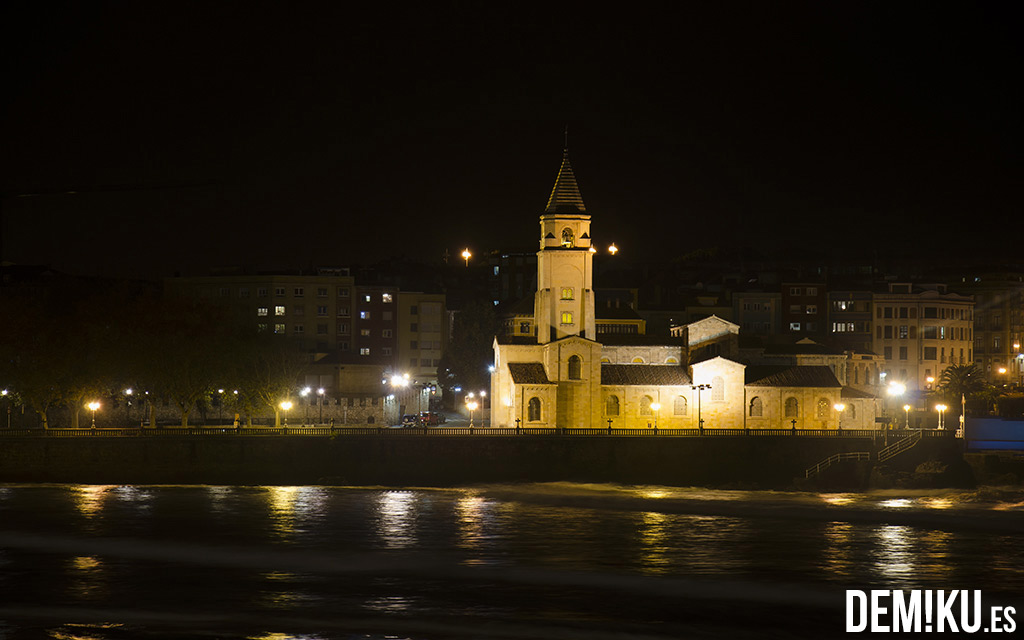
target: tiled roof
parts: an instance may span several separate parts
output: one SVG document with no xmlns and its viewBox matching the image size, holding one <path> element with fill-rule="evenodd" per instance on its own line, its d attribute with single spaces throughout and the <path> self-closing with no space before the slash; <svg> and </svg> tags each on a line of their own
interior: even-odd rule
<svg viewBox="0 0 1024 640">
<path fill-rule="evenodd" d="M 842 387 L 830 368 L 826 366 L 780 366 L 763 365 L 746 367 L 746 384 L 752 386 L 781 387 Z"/>
<path fill-rule="evenodd" d="M 862 398 L 875 398 L 878 397 L 870 393 L 851 387 L 843 387 L 841 393 L 841 397 L 853 399 Z"/>
<path fill-rule="evenodd" d="M 622 364 L 602 364 L 601 369 L 601 385 L 609 385 L 680 386 L 690 384 L 691 380 L 684 367 L 676 365 Z"/>
<path fill-rule="evenodd" d="M 516 363 L 514 362 L 507 365 L 512 376 L 514 384 L 551 384 L 547 377 L 542 363 L 534 362 Z"/>
<path fill-rule="evenodd" d="M 676 347 L 685 346 L 686 342 L 683 338 L 679 338 L 651 335 L 606 333 L 602 333 L 597 336 L 596 341 L 604 345 L 613 346 L 672 346 Z"/>
<path fill-rule="evenodd" d="M 545 213 L 585 213 L 586 210 L 568 157 L 568 152 L 566 148 L 563 153 L 563 160 L 554 186 L 545 209 Z"/>
</svg>

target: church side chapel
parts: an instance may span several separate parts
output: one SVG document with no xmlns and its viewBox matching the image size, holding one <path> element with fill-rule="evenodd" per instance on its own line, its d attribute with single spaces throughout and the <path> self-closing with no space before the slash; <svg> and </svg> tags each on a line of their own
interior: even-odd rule
<svg viewBox="0 0 1024 640">
<path fill-rule="evenodd" d="M 741 429 L 873 429 L 879 406 L 875 395 L 846 385 L 846 355 L 805 339 L 781 353 L 762 349 L 740 350 L 739 326 L 715 316 L 672 329 L 670 336 L 647 336 L 642 319 L 615 305 L 595 310 L 591 218 L 586 210 L 566 149 L 553 189 L 540 220 L 540 248 L 537 261 L 537 287 L 531 311 L 526 303 L 513 306 L 505 323 L 506 331 L 495 338 L 491 398 L 491 425 L 495 427 L 574 428 Z"/>
</svg>

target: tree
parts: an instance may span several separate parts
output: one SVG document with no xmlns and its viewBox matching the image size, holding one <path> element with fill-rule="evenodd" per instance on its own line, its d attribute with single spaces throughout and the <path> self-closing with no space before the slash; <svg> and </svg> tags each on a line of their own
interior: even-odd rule
<svg viewBox="0 0 1024 640">
<path fill-rule="evenodd" d="M 298 380 L 309 364 L 308 356 L 301 351 L 297 344 L 283 336 L 264 333 L 249 334 L 244 341 L 234 368 L 233 374 L 239 389 L 244 391 L 239 394 L 238 400 L 241 405 L 251 408 L 257 403 L 271 408 L 275 415 L 275 426 L 281 426 L 280 403 L 289 398 L 298 385 Z"/>
<path fill-rule="evenodd" d="M 475 301 L 469 303 L 455 318 L 452 338 L 447 351 L 439 362 L 440 382 L 449 391 L 458 385 L 468 390 L 489 389 L 489 374 L 488 367 L 493 361 L 493 342 L 499 328 L 499 321 L 493 305 L 486 301 Z"/>
<path fill-rule="evenodd" d="M 980 397 L 987 393 L 990 386 L 976 365 L 972 364 L 955 364 L 945 368 L 939 378 L 937 388 L 950 405 L 961 403 L 961 398 L 968 400 L 974 397 Z"/>
</svg>

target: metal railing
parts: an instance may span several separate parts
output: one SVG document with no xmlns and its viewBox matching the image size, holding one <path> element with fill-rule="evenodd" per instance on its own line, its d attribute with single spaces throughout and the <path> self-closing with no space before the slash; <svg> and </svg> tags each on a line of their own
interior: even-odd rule
<svg viewBox="0 0 1024 640">
<path fill-rule="evenodd" d="M 918 431 L 913 433 L 910 437 L 900 439 L 895 443 L 884 448 L 878 452 L 878 462 L 884 462 L 901 453 L 909 449 L 921 441 L 923 436 L 922 432 Z"/>
<path fill-rule="evenodd" d="M 870 460 L 870 452 L 851 452 L 847 453 L 841 453 L 835 454 L 813 466 L 809 468 L 805 471 L 805 478 L 809 478 L 818 474 L 832 465 L 841 461 L 852 460 Z"/>
<path fill-rule="evenodd" d="M 369 425 L 353 426 L 257 426 L 236 428 L 232 426 L 204 426 L 182 427 L 178 426 L 99 428 L 0 429 L 0 437 L 35 437 L 58 438 L 99 437 L 134 437 L 297 436 L 323 437 L 342 436 L 369 436 L 396 437 L 417 435 L 442 437 L 469 436 L 639 437 L 781 437 L 856 438 L 877 439 L 884 436 L 897 441 L 888 448 L 898 453 L 924 437 L 954 437 L 953 430 L 896 430 L 892 431 L 843 429 L 839 430 L 811 429 L 755 429 L 695 428 L 681 429 L 633 428 L 485 427 L 421 426 L 406 428 Z M 901 449 L 894 449 L 909 440 L 914 441 Z"/>
</svg>

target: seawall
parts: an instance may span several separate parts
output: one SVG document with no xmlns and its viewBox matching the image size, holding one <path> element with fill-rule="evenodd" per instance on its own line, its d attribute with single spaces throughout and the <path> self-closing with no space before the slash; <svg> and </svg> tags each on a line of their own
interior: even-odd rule
<svg viewBox="0 0 1024 640">
<path fill-rule="evenodd" d="M 562 481 L 689 486 L 746 486 L 760 488 L 793 488 L 807 468 L 838 452 L 876 451 L 882 444 L 869 438 L 761 437 L 685 437 L 431 436 L 404 434 L 400 437 L 362 436 L 319 437 L 297 436 L 259 436 L 128 438 L 31 438 L 5 437 L 0 440 L 0 482 L 38 482 L 104 484 L 254 484 L 277 485 L 331 484 L 412 486 L 446 486 L 481 483 Z M 926 438 L 888 463 L 888 467 L 912 471 L 917 464 L 930 460 L 962 463 L 962 441 L 946 438 Z M 872 467 L 843 462 L 822 476 L 865 488 Z"/>
</svg>

